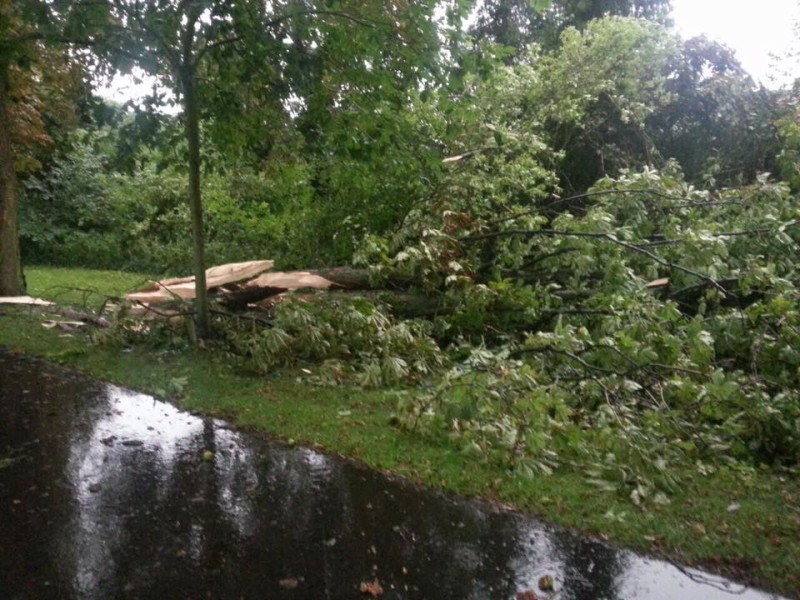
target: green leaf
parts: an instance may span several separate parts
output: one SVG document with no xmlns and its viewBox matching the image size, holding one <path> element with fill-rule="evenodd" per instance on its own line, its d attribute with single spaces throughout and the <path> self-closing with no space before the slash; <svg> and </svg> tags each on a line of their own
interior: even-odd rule
<svg viewBox="0 0 800 600">
<path fill-rule="evenodd" d="M 531 8 L 537 12 L 542 12 L 551 6 L 551 0 L 529 0 L 529 5 L 530 3 Z"/>
</svg>

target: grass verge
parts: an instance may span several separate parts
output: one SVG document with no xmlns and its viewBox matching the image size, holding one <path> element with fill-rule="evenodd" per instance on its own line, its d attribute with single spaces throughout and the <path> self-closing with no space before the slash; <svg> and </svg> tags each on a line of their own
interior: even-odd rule
<svg viewBox="0 0 800 600">
<path fill-rule="evenodd" d="M 29 294 L 62 305 L 67 305 L 79 308 L 98 309 L 109 296 L 118 296 L 141 287 L 151 278 L 146 275 L 117 271 L 78 269 L 70 269 L 51 267 L 30 267 L 25 272 Z"/>
<path fill-rule="evenodd" d="M 433 441 L 389 425 L 401 390 L 366 391 L 358 389 L 317 388 L 304 381 L 302 373 L 284 373 L 269 377 L 255 377 L 217 355 L 195 349 L 163 351 L 142 348 L 124 349 L 90 344 L 84 331 L 69 335 L 39 325 L 48 315 L 38 309 L 0 307 L 0 344 L 79 368 L 95 376 L 147 392 L 168 395 L 185 408 L 232 419 L 239 425 L 352 457 L 373 467 L 388 470 L 429 486 L 506 503 L 547 520 L 628 547 L 666 557 L 679 562 L 700 565 L 748 583 L 791 596 L 800 596 L 800 485 L 795 477 L 768 470 L 746 471 L 719 470 L 702 478 L 694 472 L 680 474 L 683 485 L 668 505 L 637 508 L 625 497 L 600 490 L 586 483 L 586 475 L 565 465 L 550 476 L 518 478 L 502 468 L 465 455 L 445 441 Z M 104 272 L 55 269 L 28 269 L 27 276 L 31 294 L 80 306 L 86 305 L 84 293 L 65 289 L 71 287 L 112 295 L 120 294 L 147 278 L 138 275 Z"/>
</svg>

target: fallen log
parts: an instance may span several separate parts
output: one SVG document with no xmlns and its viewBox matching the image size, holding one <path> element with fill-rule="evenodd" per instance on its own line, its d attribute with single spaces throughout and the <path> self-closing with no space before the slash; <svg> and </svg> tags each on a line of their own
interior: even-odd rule
<svg viewBox="0 0 800 600">
<path fill-rule="evenodd" d="M 364 269 L 358 269 L 347 267 L 335 267 L 312 270 L 307 272 L 317 275 L 332 282 L 341 287 L 351 289 L 373 289 L 370 270 Z"/>
<path fill-rule="evenodd" d="M 111 324 L 108 319 L 101 315 L 97 315 L 93 313 L 80 311 L 69 307 L 59 307 L 58 312 L 63 316 L 91 324 L 97 327 L 104 328 L 110 327 Z"/>
<path fill-rule="evenodd" d="M 125 299 L 135 302 L 140 302 L 149 304 L 166 302 L 171 300 L 180 299 L 186 300 L 195 298 L 195 277 L 184 277 L 182 278 L 172 278 L 154 282 L 145 289 L 125 295 Z M 251 279 L 272 268 L 274 262 L 270 260 L 260 260 L 237 263 L 233 263 L 212 267 L 206 270 L 206 287 L 209 291 L 230 284 Z"/>
<path fill-rule="evenodd" d="M 207 270 L 207 286 L 213 299 L 230 310 L 244 310 L 250 305 L 286 292 L 307 289 L 330 290 L 375 290 L 369 270 L 340 267 L 300 271 L 264 272 L 272 267 L 273 261 L 252 261 L 213 267 Z M 195 293 L 193 276 L 156 281 L 146 288 L 126 295 L 125 300 L 148 305 L 169 304 L 194 299 Z M 410 281 L 397 278 L 381 283 L 387 289 L 406 289 L 411 285 Z"/>
<path fill-rule="evenodd" d="M 247 286 L 242 289 L 225 292 L 217 295 L 214 299 L 227 309 L 233 311 L 241 311 L 247 309 L 249 306 L 257 304 L 265 300 L 278 296 L 287 292 L 287 288 L 265 286 L 261 287 L 255 287 Z"/>
<path fill-rule="evenodd" d="M 321 295 L 318 291 L 312 290 L 277 294 L 259 303 L 258 308 L 269 309 L 279 302 L 287 300 L 302 302 L 317 302 L 321 300 L 329 300 L 333 302 L 342 299 L 363 299 L 378 305 L 385 306 L 390 313 L 396 317 L 408 319 L 415 318 L 431 319 L 442 314 L 451 314 L 454 309 L 443 304 L 441 296 L 433 296 L 419 293 L 403 291 L 342 289 L 340 288 Z"/>
</svg>

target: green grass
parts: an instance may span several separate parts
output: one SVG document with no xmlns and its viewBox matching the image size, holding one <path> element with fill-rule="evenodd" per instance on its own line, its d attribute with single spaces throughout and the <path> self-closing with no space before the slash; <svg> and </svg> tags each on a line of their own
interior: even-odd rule
<svg viewBox="0 0 800 600">
<path fill-rule="evenodd" d="M 29 295 L 74 307 L 98 309 L 108 296 L 118 296 L 141 287 L 152 278 L 146 275 L 124 272 L 81 269 L 69 269 L 49 267 L 27 267 L 25 273 Z"/>
<path fill-rule="evenodd" d="M 302 372 L 284 373 L 269 377 L 249 375 L 241 366 L 210 352 L 191 349 L 165 351 L 138 347 L 126 352 L 115 346 L 95 346 L 87 343 L 88 332 L 65 336 L 38 324 L 48 313 L 29 309 L 0 307 L 0 344 L 75 366 L 103 379 L 154 393 L 176 388 L 175 380 L 187 378 L 176 401 L 185 408 L 232 419 L 241 427 L 264 432 L 352 457 L 376 468 L 389 470 L 426 485 L 510 504 L 550 521 L 621 545 L 686 563 L 700 565 L 752 584 L 792 596 L 800 596 L 800 486 L 795 478 L 768 470 L 745 472 L 720 470 L 703 478 L 693 471 L 680 474 L 683 485 L 668 505 L 637 508 L 623 495 L 600 491 L 586 483 L 584 474 L 568 467 L 535 479 L 516 477 L 498 464 L 488 464 L 460 452 L 446 440 L 433 440 L 390 426 L 399 390 L 379 391 L 315 387 L 306 382 Z M 120 294 L 143 278 L 132 275 L 70 270 L 34 269 L 27 271 L 32 291 L 72 284 L 82 288 L 91 286 L 110 295 Z"/>
</svg>

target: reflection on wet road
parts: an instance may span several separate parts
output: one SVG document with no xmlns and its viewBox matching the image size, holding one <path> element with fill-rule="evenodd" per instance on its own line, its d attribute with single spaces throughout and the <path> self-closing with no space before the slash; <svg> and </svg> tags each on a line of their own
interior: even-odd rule
<svg viewBox="0 0 800 600">
<path fill-rule="evenodd" d="M 540 576 L 553 575 L 560 600 L 769 598 L 759 592 L 614 549 L 541 524 L 524 516 L 428 492 L 307 449 L 289 448 L 232 430 L 222 421 L 193 417 L 151 397 L 87 379 L 71 371 L 0 352 L 0 597 L 15 599 L 78 598 L 226 599 L 231 598 L 360 598 L 360 582 L 380 581 L 386 599 L 512 599 L 527 589 L 547 598 L 536 586 Z"/>
</svg>

